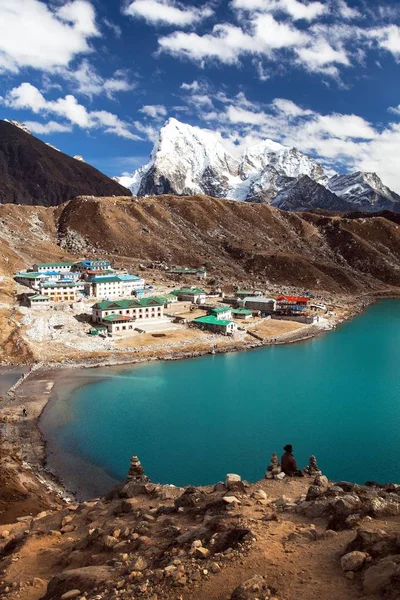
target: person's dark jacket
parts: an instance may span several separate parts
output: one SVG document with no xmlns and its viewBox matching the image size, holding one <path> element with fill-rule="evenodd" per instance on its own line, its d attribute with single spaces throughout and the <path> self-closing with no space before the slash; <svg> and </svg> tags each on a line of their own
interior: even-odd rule
<svg viewBox="0 0 400 600">
<path fill-rule="evenodd" d="M 281 466 L 282 470 L 285 474 L 289 476 L 292 475 L 298 471 L 298 469 L 296 461 L 292 453 L 286 452 L 282 455 L 281 460 Z"/>
</svg>

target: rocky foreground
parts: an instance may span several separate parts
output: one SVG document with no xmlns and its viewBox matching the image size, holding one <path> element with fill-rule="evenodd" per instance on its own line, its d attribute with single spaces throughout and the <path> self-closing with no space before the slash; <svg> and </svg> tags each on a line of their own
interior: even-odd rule
<svg viewBox="0 0 400 600">
<path fill-rule="evenodd" d="M 62 507 L 17 519 L 16 523 L 0 526 L 0 597 L 9 600 L 47 600 L 182 599 L 270 600 L 379 598 L 398 599 L 400 594 L 400 485 L 356 484 L 345 482 L 332 483 L 319 473 L 313 461 L 306 477 L 279 479 L 269 471 L 268 478 L 249 485 L 236 475 L 227 475 L 225 482 L 208 488 L 161 486 L 149 482 L 137 457 L 133 457 L 127 480 L 106 498 L 80 503 L 70 503 Z"/>
</svg>

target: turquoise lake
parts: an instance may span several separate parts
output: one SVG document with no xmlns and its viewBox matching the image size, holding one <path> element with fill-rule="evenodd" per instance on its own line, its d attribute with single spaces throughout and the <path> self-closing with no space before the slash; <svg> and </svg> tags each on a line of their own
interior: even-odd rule
<svg viewBox="0 0 400 600">
<path fill-rule="evenodd" d="M 131 454 L 137 454 L 152 481 L 180 485 L 212 484 L 224 478 L 227 472 L 237 473 L 251 482 L 263 477 L 272 452 L 281 453 L 283 445 L 291 443 L 300 468 L 306 466 L 310 454 L 315 454 L 321 469 L 329 478 L 362 482 L 368 480 L 400 482 L 399 454 L 400 444 L 400 300 L 386 300 L 368 308 L 366 312 L 333 331 L 307 342 L 174 362 L 159 362 L 131 367 L 107 375 L 107 369 L 102 369 L 91 382 L 75 389 L 67 399 L 50 402 L 41 420 L 41 428 L 48 443 L 49 466 L 59 472 L 72 489 L 80 488 L 84 496 L 104 492 L 114 481 L 125 479 Z"/>
</svg>

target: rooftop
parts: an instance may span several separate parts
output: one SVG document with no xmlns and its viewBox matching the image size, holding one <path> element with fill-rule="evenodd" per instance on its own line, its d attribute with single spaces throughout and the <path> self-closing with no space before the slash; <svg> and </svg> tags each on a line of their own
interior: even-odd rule
<svg viewBox="0 0 400 600">
<path fill-rule="evenodd" d="M 190 274 L 205 273 L 206 271 L 205 269 L 201 268 L 178 267 L 171 267 L 170 271 L 171 273 L 180 274 Z"/>
<path fill-rule="evenodd" d="M 92 307 L 93 308 L 101 310 L 111 310 L 146 307 L 158 306 L 162 306 L 163 302 L 157 299 L 158 298 L 149 297 L 147 298 L 137 298 L 127 299 L 112 301 L 105 301 L 94 304 Z"/>
<path fill-rule="evenodd" d="M 89 266 L 93 264 L 102 263 L 107 263 L 109 266 L 110 262 L 108 260 L 104 259 L 85 259 L 87 260 L 83 260 L 76 264 L 80 264 Z"/>
<path fill-rule="evenodd" d="M 226 326 L 233 322 L 230 320 L 223 320 L 219 319 L 219 321 L 215 316 L 211 315 L 206 315 L 208 316 L 199 317 L 193 320 L 194 322 L 202 324 L 207 324 L 221 326 Z"/>
<path fill-rule="evenodd" d="M 248 301 L 252 301 L 268 303 L 274 303 L 276 302 L 275 299 L 261 296 L 249 296 L 251 297 L 246 297 L 242 300 L 245 302 Z"/>
<path fill-rule="evenodd" d="M 97 276 L 92 279 L 92 283 L 109 283 L 127 281 L 140 281 L 142 278 L 138 276 L 132 275 L 126 274 L 128 275 L 116 275 L 106 276 L 108 275 L 101 276 Z"/>
<path fill-rule="evenodd" d="M 68 266 L 72 266 L 77 263 L 73 262 L 54 262 L 52 263 L 34 263 L 36 264 L 33 266 L 39 267 L 55 267 Z"/>
<path fill-rule="evenodd" d="M 235 309 L 232 309 L 232 314 L 252 315 L 252 311 L 245 308 L 239 308 Z"/>
<path fill-rule="evenodd" d="M 306 297 L 296 296 L 291 296 L 279 295 L 281 296 L 277 296 L 276 300 L 279 301 L 284 301 L 296 303 L 297 302 L 308 303 L 310 298 Z"/>
<path fill-rule="evenodd" d="M 231 307 L 225 306 L 215 306 L 209 310 L 210 313 L 215 314 L 224 313 L 228 311 L 231 311 Z"/>
<path fill-rule="evenodd" d="M 33 279 L 42 278 L 46 276 L 42 273 L 34 272 L 18 272 L 20 273 L 16 273 L 15 278 L 17 277 L 22 278 L 29 279 Z"/>
<path fill-rule="evenodd" d="M 183 294 L 200 294 L 205 295 L 205 291 L 199 288 L 193 287 L 189 288 L 183 288 L 177 289 L 172 291 L 172 294 L 176 295 Z"/>
<path fill-rule="evenodd" d="M 111 314 L 113 315 L 110 315 L 103 317 L 103 321 L 112 322 L 127 322 L 132 320 L 132 317 L 128 316 L 126 316 L 115 314 Z"/>
<path fill-rule="evenodd" d="M 58 281 L 56 282 L 45 282 L 41 284 L 42 289 L 43 288 L 55 288 L 74 287 L 78 287 L 76 283 L 74 282 L 66 282 L 68 281 L 62 282 Z"/>
</svg>

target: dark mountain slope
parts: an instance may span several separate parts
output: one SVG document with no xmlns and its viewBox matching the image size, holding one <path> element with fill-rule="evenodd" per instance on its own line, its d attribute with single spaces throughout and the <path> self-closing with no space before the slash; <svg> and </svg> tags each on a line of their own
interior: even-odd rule
<svg viewBox="0 0 400 600">
<path fill-rule="evenodd" d="M 271 203 L 272 206 L 285 210 L 300 211 L 307 211 L 323 207 L 323 210 L 339 212 L 352 210 L 352 205 L 327 189 L 306 175 L 298 179 L 291 185 L 282 191 Z"/>
<path fill-rule="evenodd" d="M 54 149 L 18 127 L 4 121 L 0 121 L 0 203 L 7 203 L 50 206 L 55 206 L 79 195 L 108 196 L 116 195 L 130 196 L 131 192 L 93 167 Z"/>
</svg>

